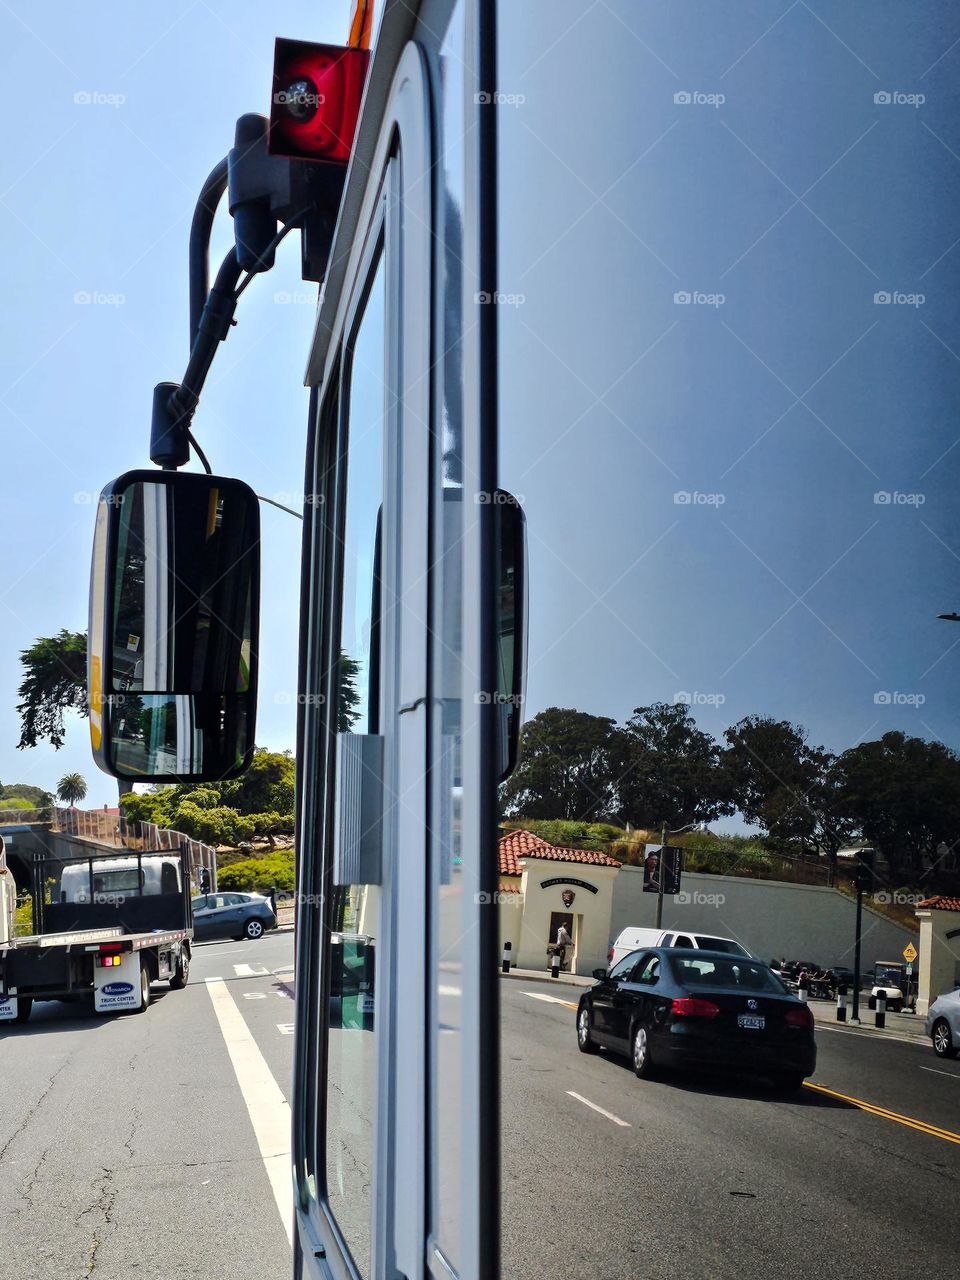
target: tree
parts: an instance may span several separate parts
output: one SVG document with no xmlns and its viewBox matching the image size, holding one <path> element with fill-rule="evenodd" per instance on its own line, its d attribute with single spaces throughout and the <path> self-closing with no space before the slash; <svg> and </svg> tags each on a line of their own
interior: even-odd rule
<svg viewBox="0 0 960 1280">
<path fill-rule="evenodd" d="M 891 731 L 876 741 L 863 743 L 843 753 L 836 762 L 837 786 L 843 809 L 866 840 L 877 848 L 889 864 L 894 877 L 908 881 L 916 879 L 936 864 L 940 844 L 954 845 L 960 833 L 960 756 L 942 744 Z"/>
<path fill-rule="evenodd" d="M 522 728 L 518 766 L 501 790 L 505 814 L 532 818 L 558 818 L 585 821 L 597 821 L 609 817 L 615 805 L 615 795 L 612 785 L 611 753 L 615 732 L 615 723 L 612 719 L 567 708 L 551 707 L 537 714 Z"/>
<path fill-rule="evenodd" d="M 72 806 L 84 799 L 87 793 L 87 787 L 84 778 L 78 773 L 68 773 L 61 778 L 57 787 L 57 798 L 67 805 Z"/>
<path fill-rule="evenodd" d="M 615 737 L 613 748 L 615 772 L 612 782 L 618 796 L 617 812 L 621 820 L 647 827 L 678 827 L 696 821 L 707 821 L 721 813 L 733 811 L 726 796 L 719 764 L 719 747 L 712 737 L 699 729 L 685 704 L 659 702 L 646 707 L 638 707 Z"/>
<path fill-rule="evenodd" d="M 16 705 L 21 721 L 20 749 L 36 747 L 41 740 L 47 739 L 57 750 L 63 745 L 65 732 L 63 717 L 66 710 L 75 710 L 87 714 L 86 676 L 87 642 L 86 634 L 63 629 L 54 636 L 40 638 L 20 655 L 25 674 L 18 691 L 20 702 Z"/>
</svg>

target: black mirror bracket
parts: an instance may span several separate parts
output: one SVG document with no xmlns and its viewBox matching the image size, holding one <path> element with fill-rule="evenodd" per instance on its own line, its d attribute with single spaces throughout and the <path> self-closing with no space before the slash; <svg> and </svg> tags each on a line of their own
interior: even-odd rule
<svg viewBox="0 0 960 1280">
<path fill-rule="evenodd" d="M 257 114 L 246 114 L 237 119 L 234 148 L 210 173 L 200 193 L 191 226 L 189 247 L 190 357 L 182 383 L 162 382 L 154 388 L 150 448 L 151 462 L 165 469 L 177 469 L 189 462 L 192 419 L 216 351 L 233 324 L 238 298 L 253 276 L 272 268 L 278 243 L 294 226 L 301 230 L 301 273 L 304 280 L 323 281 L 345 177 L 345 165 L 269 154 L 269 120 Z M 227 255 L 209 292 L 209 245 L 215 213 L 224 191 L 228 191 L 229 211 L 234 220 L 235 246 Z"/>
</svg>

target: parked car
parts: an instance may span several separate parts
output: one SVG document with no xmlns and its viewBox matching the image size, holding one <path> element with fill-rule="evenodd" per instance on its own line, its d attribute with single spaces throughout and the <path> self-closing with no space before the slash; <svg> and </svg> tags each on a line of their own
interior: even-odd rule
<svg viewBox="0 0 960 1280">
<path fill-rule="evenodd" d="M 960 989 L 939 996 L 929 1007 L 925 1025 L 925 1034 L 931 1037 L 934 1050 L 941 1058 L 956 1058 L 960 1052 Z"/>
<path fill-rule="evenodd" d="M 626 955 L 641 948 L 658 947 L 678 947 L 716 950 L 744 956 L 751 955 L 738 941 L 721 937 L 692 932 L 628 926 L 623 929 L 608 950 L 608 968 L 612 968 Z"/>
<path fill-rule="evenodd" d="M 659 947 L 628 953 L 609 971 L 595 970 L 596 985 L 582 993 L 576 1023 L 579 1049 L 588 1054 L 602 1047 L 629 1054 L 636 1076 L 645 1078 L 657 1067 L 703 1067 L 740 1068 L 768 1075 L 782 1091 L 796 1091 L 816 1067 L 813 1015 L 807 1005 L 787 993 L 782 983 L 763 962 L 727 952 Z"/>
<path fill-rule="evenodd" d="M 249 893 L 225 892 L 196 897 L 192 901 L 195 940 L 208 940 L 221 938 L 240 939 L 258 939 L 268 930 L 277 927 L 276 915 L 269 901 L 264 895 Z"/>
</svg>

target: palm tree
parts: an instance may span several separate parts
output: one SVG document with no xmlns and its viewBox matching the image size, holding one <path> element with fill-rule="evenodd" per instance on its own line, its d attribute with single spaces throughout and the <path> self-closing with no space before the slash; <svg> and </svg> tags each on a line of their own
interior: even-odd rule
<svg viewBox="0 0 960 1280">
<path fill-rule="evenodd" d="M 78 773 L 68 773 L 61 778 L 57 787 L 57 796 L 66 806 L 73 806 L 84 799 L 87 793 L 87 787 L 83 776 Z"/>
</svg>

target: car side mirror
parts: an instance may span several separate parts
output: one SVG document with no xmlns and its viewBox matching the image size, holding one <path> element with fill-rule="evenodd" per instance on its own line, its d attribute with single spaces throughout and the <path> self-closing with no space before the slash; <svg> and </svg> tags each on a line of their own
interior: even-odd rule
<svg viewBox="0 0 960 1280">
<path fill-rule="evenodd" d="M 253 751 L 256 713 L 259 604 L 259 508 L 255 493 L 242 481 L 192 473 L 147 470 L 128 472 L 104 488 L 98 504 L 92 561 L 88 650 L 88 698 L 92 749 L 98 767 L 127 781 L 197 781 L 234 778 L 247 768 Z"/>
<path fill-rule="evenodd" d="M 517 498 L 504 490 L 497 490 L 495 496 L 497 555 L 497 691 L 499 765 L 500 781 L 505 781 L 516 767 L 519 749 L 526 661 L 526 607 L 527 595 L 526 572 L 527 557 L 525 516 Z"/>
<path fill-rule="evenodd" d="M 593 975 L 594 979 L 601 981 L 605 980 L 609 974 L 606 968 L 597 968 L 593 970 Z"/>
</svg>

